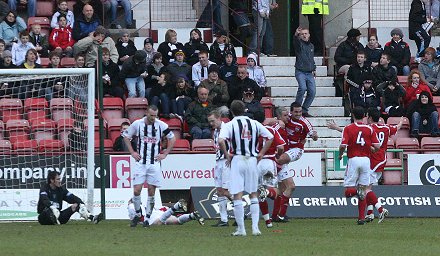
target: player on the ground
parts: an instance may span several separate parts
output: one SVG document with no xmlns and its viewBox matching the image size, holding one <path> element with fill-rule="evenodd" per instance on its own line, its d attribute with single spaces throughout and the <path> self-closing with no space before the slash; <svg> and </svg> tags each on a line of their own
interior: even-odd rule
<svg viewBox="0 0 440 256">
<path fill-rule="evenodd" d="M 183 214 L 176 216 L 175 215 L 180 212 L 187 212 L 187 202 L 183 199 L 181 199 L 171 207 L 166 207 L 164 206 L 159 209 L 155 209 L 153 210 L 149 220 L 149 226 L 154 225 L 179 225 L 183 224 L 192 220 L 197 220 L 200 225 L 204 225 L 204 219 L 198 211 L 194 211 L 188 214 Z M 132 220 L 138 215 L 133 202 L 131 198 L 128 202 L 128 207 L 127 207 L 129 219 Z"/>
<path fill-rule="evenodd" d="M 308 135 L 316 142 L 318 139 L 318 135 L 311 124 L 306 118 L 302 116 L 302 107 L 299 103 L 293 102 L 290 107 L 290 116 L 285 128 L 287 133 L 289 149 L 285 152 L 276 160 L 278 164 L 283 165 L 282 169 L 278 174 L 278 179 L 281 183 L 279 189 L 281 193 L 279 201 L 280 208 L 278 213 L 272 216 L 272 220 L 275 222 L 283 222 L 287 221 L 286 214 L 289 201 L 293 191 L 295 190 L 295 184 L 293 179 L 294 171 L 288 168 L 288 163 L 296 161 L 300 159 L 304 151 L 304 144 Z"/>
<path fill-rule="evenodd" d="M 84 220 L 89 220 L 96 224 L 104 218 L 102 213 L 94 216 L 88 211 L 82 200 L 61 186 L 61 178 L 58 172 L 54 171 L 48 172 L 47 184 L 40 189 L 37 210 L 38 214 L 38 221 L 41 225 L 45 225 L 66 224 L 74 213 L 78 212 Z M 71 206 L 62 211 L 63 200 L 72 205 Z"/>
<path fill-rule="evenodd" d="M 244 209 L 242 201 L 243 191 L 250 193 L 250 209 L 252 220 L 252 235 L 261 235 L 258 225 L 259 217 L 259 208 L 257 192 L 258 182 L 257 163 L 267 151 L 271 144 L 274 136 L 260 123 L 244 115 L 245 111 L 245 105 L 242 101 L 234 100 L 231 104 L 230 109 L 234 118 L 221 129 L 219 137 L 219 145 L 227 160 L 226 165 L 231 167 L 230 176 L 230 193 L 234 195 L 234 214 L 238 226 L 236 231 L 231 235 L 236 236 L 246 236 L 246 232 L 244 224 Z M 258 136 L 266 137 L 267 141 L 259 153 L 258 151 Z M 226 147 L 226 139 L 230 142 L 231 148 L 229 152 Z"/>
<path fill-rule="evenodd" d="M 265 199 L 268 197 L 274 200 L 278 193 L 277 185 L 278 181 L 276 177 L 277 172 L 277 168 L 276 157 L 280 156 L 284 151 L 285 141 L 279 133 L 277 129 L 271 126 L 266 125 L 266 127 L 270 133 L 274 136 L 273 141 L 270 147 L 266 152 L 262 159 L 258 162 L 257 166 L 259 174 L 259 188 L 258 188 L 260 200 L 259 204 L 261 212 L 267 228 L 271 228 L 273 226 L 272 221 L 269 214 L 268 204 Z M 258 122 L 263 123 L 265 119 L 264 112 L 258 112 L 254 114 L 254 119 Z M 259 147 L 262 148 L 266 140 L 263 137 L 259 143 Z M 278 122 L 272 126 L 279 127 Z"/>
<path fill-rule="evenodd" d="M 218 227 L 222 227 L 229 226 L 228 222 L 227 209 L 228 198 L 231 198 L 231 195 L 228 190 L 229 184 L 230 168 L 226 166 L 226 161 L 225 157 L 218 144 L 220 131 L 224 128 L 225 124 L 221 119 L 221 114 L 217 109 L 212 111 L 208 115 L 208 120 L 209 124 L 214 130 L 213 137 L 216 149 L 216 163 L 214 171 L 214 175 L 215 183 L 217 194 L 217 201 L 219 205 L 219 209 L 220 219 L 217 223 L 211 226 Z M 225 149 L 229 150 L 229 144 L 227 144 Z"/>
<path fill-rule="evenodd" d="M 133 173 L 132 171 L 133 191 L 134 195 L 132 200 L 137 213 L 131 223 L 131 227 L 136 227 L 141 216 L 141 193 L 144 183 L 147 182 L 148 186 L 148 197 L 146 207 L 146 211 L 144 227 L 148 227 L 150 217 L 154 207 L 154 197 L 156 188 L 161 186 L 161 170 L 160 161 L 166 158 L 172 149 L 175 143 L 175 137 L 166 123 L 158 119 L 158 108 L 154 105 L 147 106 L 146 117 L 141 119 L 134 121 L 122 135 L 131 155 L 136 161 Z M 136 151 L 132 149 L 131 140 L 134 136 L 137 136 L 138 146 Z M 167 137 L 167 148 L 161 153 L 161 143 L 162 137 Z"/>
<path fill-rule="evenodd" d="M 368 117 L 367 121 L 376 133 L 380 144 L 380 149 L 376 152 L 371 155 L 370 162 L 371 172 L 370 181 L 370 185 L 368 189 L 366 197 L 367 205 L 367 214 L 365 219 L 368 223 L 374 220 L 374 216 L 373 209 L 375 207 L 379 213 L 379 219 L 378 223 L 381 223 L 389 213 L 387 209 L 383 208 L 379 202 L 378 202 L 376 194 L 372 190 L 372 185 L 377 185 L 379 180 L 381 177 L 387 160 L 387 156 L 386 151 L 388 147 L 388 138 L 396 133 L 401 127 L 403 123 L 403 117 L 397 125 L 379 124 L 380 116 L 380 111 L 376 108 L 369 108 L 367 113 Z M 343 129 L 337 126 L 333 120 L 326 123 L 330 129 L 337 130 L 342 132 Z"/>
<path fill-rule="evenodd" d="M 374 130 L 368 125 L 363 124 L 364 110 L 362 107 L 353 107 L 352 114 L 355 122 L 347 126 L 343 130 L 342 141 L 339 150 L 339 160 L 341 160 L 346 149 L 347 149 L 348 162 L 344 178 L 345 196 L 350 197 L 357 195 L 359 199 L 358 208 L 358 219 L 357 223 L 361 225 L 365 224 L 366 195 L 367 189 L 370 184 L 370 176 L 371 172 L 370 163 L 370 157 L 372 152 L 376 152 L 380 147 L 380 143 Z"/>
</svg>

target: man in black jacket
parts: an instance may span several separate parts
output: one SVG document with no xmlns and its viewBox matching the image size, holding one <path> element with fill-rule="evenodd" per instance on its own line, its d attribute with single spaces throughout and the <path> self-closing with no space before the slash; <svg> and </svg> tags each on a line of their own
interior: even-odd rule
<svg viewBox="0 0 440 256">
<path fill-rule="evenodd" d="M 84 220 L 89 220 L 96 224 L 101 221 L 103 217 L 102 213 L 94 216 L 87 210 L 82 200 L 61 186 L 61 178 L 58 172 L 54 171 L 48 172 L 47 184 L 40 189 L 37 210 L 39 215 L 38 220 L 41 225 L 45 225 L 66 224 L 74 213 L 78 212 Z M 62 211 L 63 200 L 71 204 L 71 206 Z"/>
<path fill-rule="evenodd" d="M 237 72 L 237 76 L 233 78 L 230 84 L 228 84 L 228 92 L 230 97 L 229 99 L 229 106 L 233 100 L 241 100 L 242 98 L 243 93 L 245 89 L 250 87 L 254 89 L 255 95 L 255 100 L 256 100 L 260 101 L 263 95 L 263 91 L 261 87 L 259 87 L 257 83 L 253 80 L 248 77 L 248 74 L 246 66 L 239 66 Z"/>
<path fill-rule="evenodd" d="M 364 50 L 364 46 L 359 42 L 361 34 L 358 29 L 350 29 L 347 33 L 347 39 L 338 46 L 336 50 L 334 58 L 336 63 L 336 69 L 338 73 L 342 73 L 346 75 L 351 64 L 355 63 L 356 59 L 356 55 L 359 50 Z"/>
<path fill-rule="evenodd" d="M 394 67 L 398 75 L 408 76 L 410 72 L 410 60 L 411 56 L 410 49 L 409 45 L 403 40 L 403 34 L 402 29 L 396 28 L 391 31 L 392 40 L 386 43 L 384 49 L 384 53 L 388 54 L 391 58 L 390 65 Z"/>
<path fill-rule="evenodd" d="M 120 74 L 120 78 L 124 80 L 128 90 L 128 97 L 145 97 L 145 85 L 144 78 L 148 75 L 146 71 L 147 69 L 146 60 L 146 56 L 147 56 L 146 52 L 142 50 L 137 50 L 134 55 L 130 57 L 123 63 L 122 68 Z"/>
</svg>

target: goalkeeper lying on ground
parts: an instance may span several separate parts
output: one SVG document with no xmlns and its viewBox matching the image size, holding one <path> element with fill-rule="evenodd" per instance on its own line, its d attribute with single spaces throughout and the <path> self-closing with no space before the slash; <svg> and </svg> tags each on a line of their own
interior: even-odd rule
<svg viewBox="0 0 440 256">
<path fill-rule="evenodd" d="M 82 200 L 61 186 L 61 178 L 58 172 L 53 171 L 48 174 L 46 185 L 40 189 L 37 211 L 39 215 L 38 218 L 39 223 L 43 225 L 48 225 L 63 224 L 67 223 L 72 215 L 77 211 L 85 220 L 89 220 L 96 224 L 103 219 L 102 213 L 94 216 L 87 210 Z M 61 211 L 63 202 L 65 201 L 73 205 Z"/>
</svg>

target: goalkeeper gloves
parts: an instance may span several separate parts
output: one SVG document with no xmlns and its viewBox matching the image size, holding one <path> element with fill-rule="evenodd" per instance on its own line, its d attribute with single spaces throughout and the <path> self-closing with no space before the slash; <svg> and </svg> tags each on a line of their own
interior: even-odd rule
<svg viewBox="0 0 440 256">
<path fill-rule="evenodd" d="M 78 211 L 82 218 L 85 218 L 83 219 L 88 220 L 90 216 L 90 214 L 85 205 L 84 204 L 80 204 L 79 207 L 79 211 Z"/>
<path fill-rule="evenodd" d="M 56 206 L 50 206 L 50 208 L 52 212 L 56 219 L 57 224 L 60 225 L 60 223 L 58 219 L 60 215 L 60 212 Z"/>
</svg>

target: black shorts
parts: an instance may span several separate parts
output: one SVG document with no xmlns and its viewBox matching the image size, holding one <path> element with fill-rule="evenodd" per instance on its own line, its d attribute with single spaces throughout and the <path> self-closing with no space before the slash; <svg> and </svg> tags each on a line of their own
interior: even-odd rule
<svg viewBox="0 0 440 256">
<path fill-rule="evenodd" d="M 56 224 L 56 220 L 54 215 L 51 209 L 50 208 L 46 208 L 39 214 L 38 218 L 38 222 L 42 225 L 54 225 Z M 71 216 L 75 213 L 70 206 L 64 210 L 60 212 L 60 215 L 58 219 L 61 225 L 62 224 L 66 224 L 69 220 Z"/>
</svg>

